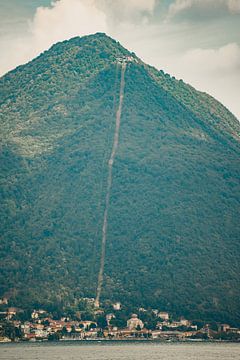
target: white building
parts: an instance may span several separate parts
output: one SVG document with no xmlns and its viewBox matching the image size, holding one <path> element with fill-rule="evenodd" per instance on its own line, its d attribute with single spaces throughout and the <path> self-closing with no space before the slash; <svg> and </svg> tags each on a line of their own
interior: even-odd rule
<svg viewBox="0 0 240 360">
<path fill-rule="evenodd" d="M 39 317 L 40 316 L 46 313 L 46 311 L 41 309 L 39 310 L 34 310 L 31 315 L 32 319 L 38 319 Z"/>
<path fill-rule="evenodd" d="M 136 330 L 137 327 L 140 327 L 141 330 L 144 326 L 143 322 L 140 320 L 136 314 L 133 314 L 131 318 L 127 321 L 127 326 L 129 330 Z"/>
<path fill-rule="evenodd" d="M 119 302 L 117 302 L 113 304 L 113 308 L 116 312 L 117 311 L 121 310 L 121 303 Z"/>
<path fill-rule="evenodd" d="M 191 324 L 191 322 L 190 321 L 183 318 L 181 319 L 180 320 L 180 324 L 183 326 L 189 327 Z"/>
<path fill-rule="evenodd" d="M 0 305 L 7 305 L 8 303 L 8 299 L 5 297 L 4 297 L 0 299 Z"/>
</svg>

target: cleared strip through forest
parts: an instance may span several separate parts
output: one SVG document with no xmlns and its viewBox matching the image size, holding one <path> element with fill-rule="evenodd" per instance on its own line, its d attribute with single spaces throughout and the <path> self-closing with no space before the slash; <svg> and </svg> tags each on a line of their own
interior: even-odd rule
<svg viewBox="0 0 240 360">
<path fill-rule="evenodd" d="M 111 153 L 110 158 L 108 162 L 108 173 L 107 188 L 105 202 L 104 219 L 103 217 L 102 233 L 101 254 L 100 267 L 98 276 L 97 293 L 96 291 L 95 307 L 99 307 L 103 281 L 104 267 L 105 262 L 106 244 L 107 236 L 108 218 L 108 214 L 110 198 L 112 185 L 112 170 L 117 150 L 119 142 L 119 134 L 120 130 L 122 109 L 124 96 L 125 80 L 125 73 L 127 64 L 124 61 L 121 65 L 121 79 L 120 84 L 119 103 L 118 108 L 116 114 L 116 122 L 115 127 L 114 140 Z"/>
</svg>

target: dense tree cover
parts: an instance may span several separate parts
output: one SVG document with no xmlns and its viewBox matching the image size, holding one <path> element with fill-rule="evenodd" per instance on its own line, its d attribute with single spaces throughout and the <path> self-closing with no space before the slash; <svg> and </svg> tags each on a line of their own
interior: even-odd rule
<svg viewBox="0 0 240 360">
<path fill-rule="evenodd" d="M 120 72 L 115 59 L 131 54 L 137 61 L 127 65 L 125 93 L 120 132 L 120 142 L 113 170 L 113 184 L 110 202 L 103 299 L 119 300 L 128 307 L 154 307 L 191 318 L 236 323 L 240 323 L 239 294 L 239 143 L 238 138 L 239 124 L 232 114 L 214 99 L 173 78 L 146 65 L 116 42 L 103 34 L 74 39 L 57 44 L 31 62 L 12 71 L 0 79 L 1 133 L 1 218 L 0 271 L 1 295 L 9 294 L 11 304 L 24 308 L 42 306 L 56 315 L 73 306 L 78 298 L 95 296 L 101 244 L 101 232 L 106 188 L 107 164 L 112 145 L 119 91 Z"/>
<path fill-rule="evenodd" d="M 6 337 L 12 340 L 13 341 L 16 339 L 21 337 L 22 336 L 22 332 L 20 326 L 18 327 L 14 326 L 11 322 L 7 321 L 0 321 L 0 337 Z"/>
</svg>

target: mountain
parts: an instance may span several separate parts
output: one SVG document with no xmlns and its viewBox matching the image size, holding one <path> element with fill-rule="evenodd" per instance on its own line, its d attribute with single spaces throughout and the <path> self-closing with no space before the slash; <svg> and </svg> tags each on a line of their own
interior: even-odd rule
<svg viewBox="0 0 240 360">
<path fill-rule="evenodd" d="M 20 307 L 41 306 L 48 308 L 57 304 L 64 307 L 75 303 L 81 297 L 95 297 L 99 280 L 100 262 L 104 265 L 100 300 L 120 301 L 130 307 L 153 307 L 191 318 L 240 324 L 239 243 L 239 169 L 239 122 L 225 107 L 209 95 L 198 91 L 189 85 L 142 62 L 138 57 L 104 34 L 99 33 L 90 36 L 78 37 L 57 44 L 32 61 L 11 71 L 0 79 L 1 151 L 1 193 L 0 296 L 10 296 L 10 303 Z M 104 247 L 102 234 L 107 205 L 107 231 Z M 116 119 L 120 120 L 118 138 L 116 140 Z M 117 141 L 115 151 L 113 147 L 114 139 Z"/>
</svg>

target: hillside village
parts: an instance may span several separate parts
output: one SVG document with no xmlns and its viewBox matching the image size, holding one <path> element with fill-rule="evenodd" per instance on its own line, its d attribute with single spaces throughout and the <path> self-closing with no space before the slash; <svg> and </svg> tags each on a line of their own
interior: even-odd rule
<svg viewBox="0 0 240 360">
<path fill-rule="evenodd" d="M 240 329 L 231 327 L 229 324 L 209 324 L 188 320 L 182 317 L 176 320 L 168 312 L 155 309 L 151 309 L 139 308 L 137 312 L 126 316 L 126 312 L 120 302 L 113 303 L 108 309 L 94 309 L 94 299 L 84 299 L 84 303 L 87 311 L 78 312 L 73 316 L 64 316 L 57 318 L 50 313 L 43 309 L 33 310 L 27 314 L 21 309 L 14 307 L 8 307 L 8 300 L 3 298 L 0 302 L 0 342 L 23 341 L 52 341 L 83 340 L 137 340 L 182 341 L 202 341 L 211 340 L 240 341 Z"/>
</svg>

